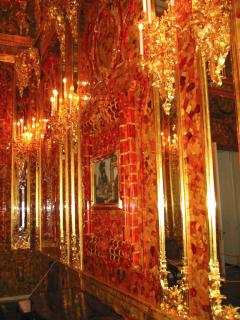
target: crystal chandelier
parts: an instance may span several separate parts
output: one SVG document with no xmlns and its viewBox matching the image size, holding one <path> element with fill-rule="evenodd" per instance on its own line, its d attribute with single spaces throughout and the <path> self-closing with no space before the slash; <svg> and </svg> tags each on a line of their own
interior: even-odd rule
<svg viewBox="0 0 240 320">
<path fill-rule="evenodd" d="M 37 119 L 33 116 L 31 120 L 26 121 L 22 118 L 18 120 L 18 121 L 14 123 L 14 142 L 13 140 L 14 149 L 16 150 L 17 154 L 22 156 L 26 156 L 30 154 L 32 155 L 36 155 L 38 149 L 40 144 L 41 139 L 43 139 L 45 134 L 48 121 L 47 119 Z"/>
<path fill-rule="evenodd" d="M 169 2 L 168 7 L 161 17 L 156 17 L 151 8 L 151 0 L 143 0 L 143 10 L 144 16 L 139 26 L 140 48 L 141 62 L 143 67 L 151 77 L 153 81 L 153 85 L 159 88 L 160 97 L 163 103 L 162 106 L 166 114 L 170 114 L 171 105 L 175 96 L 175 72 L 177 60 L 176 52 L 177 40 L 177 36 L 176 31 L 178 27 L 176 21 L 176 15 L 173 1 Z"/>
</svg>

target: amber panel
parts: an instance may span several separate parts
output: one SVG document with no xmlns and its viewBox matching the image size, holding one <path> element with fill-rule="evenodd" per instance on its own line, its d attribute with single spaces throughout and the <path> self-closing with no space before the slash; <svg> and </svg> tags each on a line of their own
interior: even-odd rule
<svg viewBox="0 0 240 320">
<path fill-rule="evenodd" d="M 14 73 L 13 66 L 7 63 L 0 63 L 0 244 L 3 244 L 10 240 L 10 236 L 11 198 L 11 144 L 12 130 L 13 108 L 14 91 L 13 90 Z"/>
<path fill-rule="evenodd" d="M 135 1 L 125 1 L 115 1 L 110 7 L 104 3 L 96 2 L 96 6 L 84 6 L 85 16 L 89 23 L 85 27 L 82 44 L 81 64 L 80 77 L 91 82 L 95 83 L 91 90 L 92 100 L 83 111 L 82 131 L 83 129 L 82 145 L 84 208 L 84 271 L 90 275 L 114 288 L 116 287 L 141 299 L 156 304 L 160 298 L 158 275 L 158 252 L 157 207 L 155 147 L 154 111 L 151 102 L 147 105 L 147 98 L 149 89 L 147 80 L 139 69 L 136 41 L 137 36 L 135 27 L 134 16 L 137 9 Z M 93 208 L 91 201 L 91 161 L 105 157 L 116 151 L 119 155 L 119 195 L 122 202 L 122 208 Z"/>
<path fill-rule="evenodd" d="M 188 280 L 189 278 L 190 311 L 190 315 L 203 319 L 208 319 L 209 305 L 209 300 L 206 288 L 208 287 L 208 241 L 206 195 L 206 178 L 204 156 L 204 135 L 202 123 L 203 122 L 202 111 L 201 92 L 197 62 L 198 58 L 194 41 L 189 31 L 186 31 L 178 36 L 178 56 L 179 60 L 178 64 L 179 86 L 180 121 L 182 140 L 182 144 L 184 159 L 184 168 L 188 184 L 187 188 L 189 196 L 189 224 L 188 228 L 189 232 L 188 263 L 189 267 Z M 184 21 L 191 12 L 191 1 L 187 0 L 185 1 L 179 1 L 178 9 L 181 17 L 180 23 L 184 24 Z"/>
</svg>

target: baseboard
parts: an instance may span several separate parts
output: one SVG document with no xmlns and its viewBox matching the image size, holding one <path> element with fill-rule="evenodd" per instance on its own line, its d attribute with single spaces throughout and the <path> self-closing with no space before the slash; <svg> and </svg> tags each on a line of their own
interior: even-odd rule
<svg viewBox="0 0 240 320">
<path fill-rule="evenodd" d="M 81 289 L 93 295 L 99 299 L 103 303 L 107 305 L 112 308 L 115 312 L 124 317 L 124 319 L 133 320 L 176 320 L 176 317 L 172 317 L 166 314 L 159 309 L 128 294 L 116 288 L 113 288 L 103 283 L 97 279 L 86 273 L 81 273 L 80 276 L 81 285 Z"/>
</svg>

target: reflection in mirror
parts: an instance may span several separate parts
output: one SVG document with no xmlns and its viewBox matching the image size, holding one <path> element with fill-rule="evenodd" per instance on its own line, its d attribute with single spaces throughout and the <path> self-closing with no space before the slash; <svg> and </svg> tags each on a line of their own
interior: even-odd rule
<svg viewBox="0 0 240 320">
<path fill-rule="evenodd" d="M 226 61 L 225 72 L 225 76 L 222 87 L 218 88 L 212 86 L 209 80 L 208 84 L 211 130 L 211 134 L 213 145 L 213 161 L 214 167 L 215 189 L 217 205 L 217 245 L 221 276 L 225 279 L 222 285 L 222 293 L 228 298 L 222 303 L 240 307 L 240 212 L 240 175 L 237 133 L 237 120 L 235 106 L 235 92 L 234 88 L 231 55 L 230 52 Z"/>
<path fill-rule="evenodd" d="M 164 12 L 167 8 L 167 1 L 165 0 L 155 0 L 155 8 L 156 16 L 159 16 L 160 17 Z"/>
<path fill-rule="evenodd" d="M 179 280 L 181 280 L 181 272 L 183 252 L 183 238 L 182 217 L 180 201 L 180 182 L 179 159 L 178 136 L 177 134 L 178 130 L 177 111 L 176 104 L 173 103 L 169 115 L 164 112 L 163 108 L 160 108 L 160 126 L 161 134 L 162 156 L 163 179 L 165 202 L 165 244 L 168 275 L 168 282 L 169 286 L 177 285 Z"/>
<path fill-rule="evenodd" d="M 57 222 L 58 202 L 58 162 L 58 158 L 57 145 L 52 143 L 51 139 L 44 139 L 42 146 L 42 154 L 44 161 L 42 161 L 42 184 L 41 188 L 42 192 L 42 247 L 46 249 L 50 247 L 57 247 Z"/>
<path fill-rule="evenodd" d="M 26 249 L 30 247 L 30 179 L 29 160 L 24 157 L 20 157 L 16 156 L 16 158 L 13 157 L 13 164 L 12 168 L 13 172 L 12 177 L 12 192 L 13 206 L 12 229 L 12 239 L 11 241 L 13 249 Z"/>
</svg>

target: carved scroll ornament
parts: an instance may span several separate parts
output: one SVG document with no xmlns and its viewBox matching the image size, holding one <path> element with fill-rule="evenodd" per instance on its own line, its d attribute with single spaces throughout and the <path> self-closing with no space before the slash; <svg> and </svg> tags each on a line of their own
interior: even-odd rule
<svg viewBox="0 0 240 320">
<path fill-rule="evenodd" d="M 39 87 L 40 79 L 40 66 L 38 49 L 36 48 L 28 48 L 28 49 L 21 51 L 16 57 L 15 67 L 16 75 L 16 83 L 19 90 L 20 95 L 22 98 L 24 89 L 28 87 L 31 78 L 34 70 L 35 74 L 37 83 L 37 87 Z"/>
</svg>

